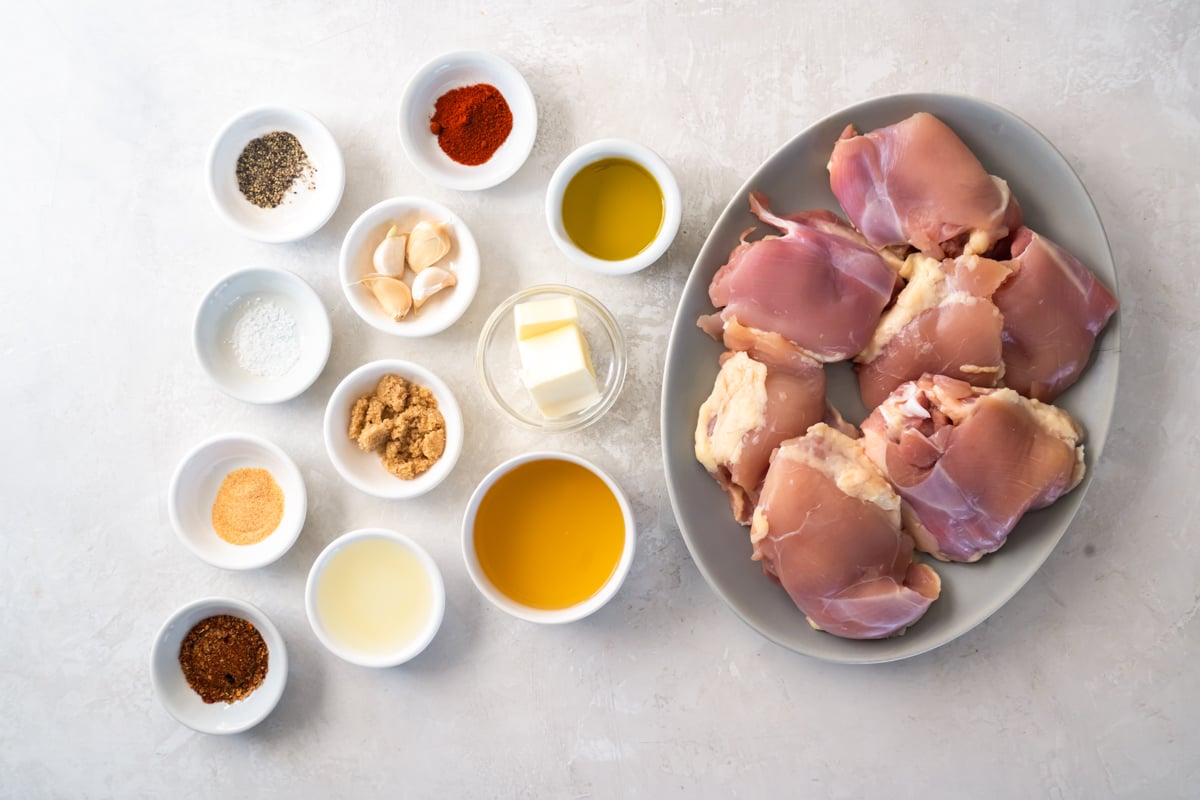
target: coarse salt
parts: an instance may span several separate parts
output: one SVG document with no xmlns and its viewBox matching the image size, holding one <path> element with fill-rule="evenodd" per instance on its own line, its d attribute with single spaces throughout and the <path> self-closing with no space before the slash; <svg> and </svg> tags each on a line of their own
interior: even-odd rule
<svg viewBox="0 0 1200 800">
<path fill-rule="evenodd" d="M 284 309 L 269 300 L 256 298 L 246 306 L 234 327 L 231 344 L 239 367 L 252 375 L 263 377 L 279 377 L 288 373 L 300 358 L 300 349 L 294 318 Z"/>
</svg>

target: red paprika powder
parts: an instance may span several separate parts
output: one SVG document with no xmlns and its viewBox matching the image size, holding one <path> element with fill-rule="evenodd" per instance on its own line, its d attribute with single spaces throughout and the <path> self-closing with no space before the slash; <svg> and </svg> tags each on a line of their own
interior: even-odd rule
<svg viewBox="0 0 1200 800">
<path fill-rule="evenodd" d="M 502 94 L 491 84 L 477 84 L 451 90 L 439 97 L 435 104 L 435 110 L 430 122 L 430 132 L 437 136 L 439 145 L 449 158 L 461 164 L 472 166 L 486 162 L 506 140 L 512 129 L 512 113 Z"/>
</svg>

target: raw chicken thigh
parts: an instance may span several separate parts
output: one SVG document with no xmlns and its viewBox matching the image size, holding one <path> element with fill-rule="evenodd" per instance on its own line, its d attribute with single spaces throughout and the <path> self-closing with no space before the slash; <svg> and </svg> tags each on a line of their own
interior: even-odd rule
<svg viewBox="0 0 1200 800">
<path fill-rule="evenodd" d="M 749 525 L 771 454 L 781 442 L 804 433 L 810 426 L 822 420 L 826 414 L 825 375 L 820 363 L 799 355 L 786 364 L 769 366 L 753 359 L 745 352 L 726 353 L 711 395 L 701 406 L 695 433 L 695 451 L 697 459 L 728 493 L 734 517 L 742 524 Z"/>
<path fill-rule="evenodd" d="M 883 309 L 891 299 L 898 277 L 881 255 L 862 243 L 860 236 L 827 212 L 807 212 L 788 218 L 776 216 L 765 207 L 765 197 L 754 193 L 750 199 L 751 210 L 764 222 L 784 231 L 784 235 L 739 244 L 711 281 L 709 295 L 714 306 L 723 310 L 700 319 L 698 324 L 714 338 L 723 339 L 730 328 L 741 328 L 778 336 L 793 348 L 822 362 L 851 359 L 867 344 Z M 726 346 L 737 350 L 737 345 L 726 340 Z"/>
<path fill-rule="evenodd" d="M 1003 317 L 990 299 L 997 288 L 1011 273 L 1006 264 L 972 255 L 942 262 L 916 253 L 906 261 L 904 273 L 910 280 L 884 315 L 867 348 L 856 358 L 861 397 L 866 408 L 875 408 L 899 385 L 927 373 L 948 375 L 978 386 L 995 386 L 1003 373 L 1001 337 Z"/>
<path fill-rule="evenodd" d="M 1021 210 L 1004 180 L 988 174 L 975 156 L 949 127 L 932 115 L 921 112 L 895 124 L 861 135 L 850 125 L 834 147 L 828 166 L 831 188 L 852 223 L 876 249 L 908 244 L 935 258 L 985 252 L 1021 225 Z"/>
<path fill-rule="evenodd" d="M 875 639 L 896 635 L 921 618 L 940 593 L 940 579 L 930 566 L 912 561 L 913 541 L 901 531 L 900 500 L 877 469 L 867 460 L 856 441 L 819 422 L 804 436 L 783 442 L 772 459 L 751 527 L 754 560 L 761 560 L 766 574 L 777 579 L 813 627 L 844 638 Z"/>
<path fill-rule="evenodd" d="M 1004 316 L 1003 336 L 1004 384 L 1029 397 L 1050 402 L 1076 381 L 1087 364 L 1096 338 L 1118 307 L 1118 301 L 1088 268 L 1059 246 L 1024 226 L 1017 231 L 1012 244 L 1012 261 L 1008 262 L 1014 273 L 995 293 L 993 300 Z"/>
<path fill-rule="evenodd" d="M 904 527 L 914 538 L 918 548 L 942 560 L 970 562 L 999 549 L 1024 512 L 1048 506 L 1079 483 L 1084 474 L 1082 429 L 1067 413 L 1051 405 L 1024 398 L 1011 389 L 985 389 L 949 377 L 928 375 L 902 385 L 862 424 L 864 451 L 895 487 L 903 500 Z"/>
</svg>

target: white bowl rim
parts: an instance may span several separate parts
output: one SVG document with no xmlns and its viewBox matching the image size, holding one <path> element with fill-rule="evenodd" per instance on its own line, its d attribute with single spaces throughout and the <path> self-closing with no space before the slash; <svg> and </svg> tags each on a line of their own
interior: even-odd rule
<svg viewBox="0 0 1200 800">
<path fill-rule="evenodd" d="M 463 49 L 444 53 L 431 59 L 418 68 L 406 84 L 401 96 L 398 114 L 398 128 L 401 144 L 409 160 L 424 177 L 443 187 L 461 191 L 478 191 L 495 187 L 512 177 L 526 162 L 536 140 L 538 125 L 536 99 L 524 76 L 509 62 L 492 51 Z M 410 134 L 408 122 L 414 110 L 414 96 L 417 90 L 432 73 L 444 65 L 468 61 L 479 62 L 483 70 L 506 77 L 518 96 L 505 95 L 505 100 L 511 108 L 519 103 L 529 106 L 533 111 L 528 120 L 521 120 L 522 139 L 514 143 L 520 145 L 520 152 L 515 151 L 507 167 L 500 167 L 490 160 L 474 167 L 471 173 L 456 175 L 438 169 L 422 157 Z M 514 125 L 509 137 L 518 135 L 518 124 L 514 114 Z"/>
<path fill-rule="evenodd" d="M 296 106 L 267 104 L 245 108 L 227 120 L 210 142 L 205 161 L 205 185 L 211 204 L 223 220 L 242 235 L 257 241 L 274 244 L 294 242 L 306 238 L 322 228 L 331 218 L 340 204 L 345 189 L 345 167 L 344 158 L 336 139 L 326 125 L 311 112 Z M 236 126 L 246 118 L 256 114 L 274 114 L 283 119 L 300 119 L 310 126 L 331 145 L 328 151 L 333 159 L 332 164 L 326 164 L 326 174 L 332 174 L 337 183 L 331 190 L 327 210 L 321 215 L 312 217 L 314 223 L 285 233 L 261 230 L 243 224 L 226 207 L 219 197 L 213 181 L 216 167 L 215 160 L 219 147 Z"/>
<path fill-rule="evenodd" d="M 477 243 L 470 229 L 458 214 L 439 202 L 416 195 L 402 195 L 385 199 L 376 203 L 361 213 L 346 232 L 339 250 L 338 271 L 343 293 L 348 303 L 362 321 L 378 331 L 403 338 L 421 338 L 441 333 L 459 321 L 473 301 L 478 289 L 481 258 Z M 474 274 L 469 282 L 461 280 L 453 289 L 458 294 L 466 293 L 467 297 L 457 299 L 462 309 L 457 313 L 447 314 L 435 324 L 417 325 L 418 320 L 416 316 L 397 323 L 383 320 L 382 315 L 369 312 L 352 291 L 349 273 L 351 256 L 349 249 L 351 240 L 373 224 L 368 221 L 373 216 L 408 210 L 426 210 L 449 221 L 455 230 L 456 244 L 463 256 L 463 264 L 470 264 L 469 269 L 460 269 L 455 275 L 461 279 L 467 271 Z"/>
<path fill-rule="evenodd" d="M 309 571 L 305 586 L 305 610 L 311 628 L 318 639 L 327 650 L 348 663 L 371 668 L 389 668 L 408 662 L 424 651 L 436 636 L 444 619 L 446 598 L 444 580 L 435 560 L 424 548 L 409 536 L 390 529 L 373 527 L 356 529 L 342 534 L 327 545 L 315 559 Z M 418 636 L 405 647 L 392 653 L 380 655 L 367 655 L 346 647 L 334 640 L 321 624 L 316 606 L 316 587 L 321 574 L 335 554 L 350 544 L 368 539 L 384 539 L 401 545 L 416 556 L 430 581 L 433 592 L 432 612 Z"/>
<path fill-rule="evenodd" d="M 448 384 L 426 367 L 408 360 L 389 358 L 367 362 L 348 373 L 333 390 L 326 406 L 323 422 L 323 431 L 327 454 L 335 469 L 348 483 L 366 494 L 385 499 L 408 499 L 422 496 L 440 485 L 453 470 L 461 453 L 465 437 L 464 422 L 460 406 Z M 438 409 L 445 419 L 447 428 L 447 444 L 443 454 L 428 472 L 408 482 L 398 478 L 394 481 L 395 491 L 381 492 L 371 485 L 363 481 L 336 456 L 331 437 L 341 428 L 332 427 L 335 401 L 340 405 L 351 383 L 365 374 L 378 371 L 381 375 L 391 373 L 399 374 L 407 380 L 430 388 L 438 401 Z M 426 479 L 434 473 L 437 479 Z M 341 422 L 337 425 L 344 427 L 345 423 Z M 406 373 L 417 376 L 410 378 Z"/>
<path fill-rule="evenodd" d="M 249 433 L 231 432 L 212 436 L 193 446 L 178 464 L 169 484 L 168 495 L 168 515 L 176 535 L 189 551 L 206 563 L 219 568 L 235 571 L 242 571 L 264 567 L 276 561 L 288 552 L 298 539 L 307 517 L 307 488 L 297 464 L 281 448 L 265 438 Z M 285 502 L 297 503 L 300 509 L 296 524 L 287 529 L 274 531 L 261 542 L 241 548 L 240 552 L 253 552 L 250 548 L 257 548 L 271 542 L 272 547 L 261 547 L 261 557 L 231 562 L 211 558 L 196 545 L 183 522 L 180 511 L 180 484 L 186 470 L 205 450 L 227 442 L 240 442 L 268 452 L 282 464 L 287 477 L 277 482 L 295 485 L 298 489 L 299 498 L 292 493 L 285 494 Z"/>
<path fill-rule="evenodd" d="M 306 280 L 294 272 L 278 267 L 261 266 L 237 269 L 223 276 L 208 289 L 199 302 L 194 313 L 192 337 L 193 352 L 202 369 L 215 386 L 226 395 L 238 400 L 256 405 L 267 405 L 289 401 L 304 393 L 317 381 L 327 365 L 332 345 L 332 327 L 328 312 L 316 291 Z M 313 316 L 321 321 L 319 330 L 313 331 L 323 344 L 323 352 L 317 369 L 305 380 L 298 380 L 285 391 L 264 397 L 250 397 L 220 380 L 202 353 L 201 340 L 201 318 L 207 305 L 218 290 L 231 281 L 245 276 L 270 274 L 294 285 L 298 292 L 316 309 L 321 311 Z"/>
<path fill-rule="evenodd" d="M 665 160 L 645 145 L 626 139 L 611 138 L 593 141 L 583 145 L 568 155 L 558 166 L 549 181 L 546 193 L 545 212 L 551 236 L 561 251 L 576 264 L 598 274 L 611 275 L 627 275 L 641 270 L 661 259 L 676 237 L 682 220 L 682 199 L 677 181 Z M 624 260 L 608 261 L 594 257 L 585 252 L 572 241 L 563 226 L 561 208 L 566 189 L 572 178 L 585 166 L 604 158 L 623 158 L 631 160 L 649 171 L 662 189 L 664 201 L 664 215 L 660 229 L 652 242 L 636 255 Z"/>
<path fill-rule="evenodd" d="M 590 426 L 607 413 L 616 402 L 623 388 L 628 368 L 628 356 L 624 334 L 616 317 L 601 301 L 585 291 L 563 284 L 535 284 L 516 292 L 497 305 L 481 328 L 476 347 L 475 363 L 477 379 L 481 382 L 490 403 L 512 423 L 527 430 L 556 433 L 566 433 L 578 431 Z M 600 320 L 614 346 L 613 360 L 616 365 L 617 373 L 612 382 L 612 388 L 585 414 L 577 418 L 535 420 L 522 414 L 504 402 L 494 387 L 486 357 L 487 345 L 504 318 L 519 302 L 529 297 L 552 293 L 567 295 L 589 306 Z"/>
<path fill-rule="evenodd" d="M 610 601 L 620 589 L 630 570 L 636 548 L 636 524 L 632 509 L 625 494 L 610 474 L 591 461 L 580 456 L 560 451 L 539 450 L 523 453 L 505 460 L 490 471 L 480 482 L 472 494 L 464 513 L 462 528 L 462 547 L 465 564 L 472 581 L 481 594 L 497 607 L 513 616 L 526 621 L 544 624 L 562 624 L 580 620 L 596 612 Z M 507 597 L 494 586 L 483 571 L 474 548 L 474 522 L 482 499 L 501 477 L 524 464 L 544 460 L 558 460 L 576 464 L 590 471 L 603 481 L 617 500 L 625 525 L 625 538 L 620 558 L 613 572 L 599 590 L 587 599 L 567 608 L 551 610 L 530 608 Z"/>
<path fill-rule="evenodd" d="M 287 685 L 289 663 L 286 642 L 276 626 L 263 611 L 252 603 L 225 596 L 207 596 L 187 603 L 175 610 L 160 626 L 155 635 L 150 654 L 151 681 L 161 706 L 178 722 L 198 732 L 215 735 L 223 735 L 241 733 L 253 727 L 270 715 L 279 702 Z M 226 606 L 236 609 L 262 633 L 264 640 L 270 640 L 275 646 L 268 646 L 269 662 L 267 677 L 262 685 L 240 703 L 248 703 L 261 695 L 259 712 L 251 716 L 242 724 L 226 729 L 211 728 L 193 718 L 185 718 L 167 700 L 167 693 L 157 666 L 159 654 L 168 630 L 173 623 L 193 611 L 207 607 L 217 608 Z M 273 673 L 281 676 L 268 692 L 267 684 Z"/>
</svg>

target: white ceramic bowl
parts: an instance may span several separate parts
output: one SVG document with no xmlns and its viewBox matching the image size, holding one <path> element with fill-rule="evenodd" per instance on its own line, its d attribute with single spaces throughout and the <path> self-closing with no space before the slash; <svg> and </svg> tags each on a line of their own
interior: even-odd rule
<svg viewBox="0 0 1200 800">
<path fill-rule="evenodd" d="M 287 681 L 288 661 L 286 646 L 278 630 L 261 610 L 248 602 L 222 597 L 208 597 L 185 605 L 172 614 L 159 631 L 153 644 L 150 661 L 151 679 L 156 693 L 164 708 L 179 722 L 199 732 L 211 734 L 228 734 L 242 732 L 259 723 L 274 709 L 282 695 Z M 262 684 L 245 699 L 232 703 L 204 703 L 200 696 L 188 685 L 179 662 L 180 647 L 188 632 L 203 619 L 222 614 L 233 615 L 249 621 L 258 629 L 268 649 L 268 670 Z"/>
<path fill-rule="evenodd" d="M 498 185 L 516 173 L 530 154 L 537 132 L 537 109 L 533 94 L 524 78 L 512 65 L 495 55 L 480 51 L 459 51 L 442 55 L 424 65 L 411 78 L 402 95 L 398 120 L 401 143 L 411 162 L 426 177 L 439 185 L 458 190 L 482 190 Z M 429 127 L 437 99 L 449 90 L 481 83 L 494 85 L 504 97 L 513 115 L 513 127 L 508 137 L 489 160 L 480 165 L 470 166 L 455 162 L 443 152 Z"/>
<path fill-rule="evenodd" d="M 497 607 L 516 617 L 527 621 L 546 624 L 558 624 L 571 622 L 584 618 L 603 607 L 619 590 L 631 567 L 636 545 L 636 529 L 634 517 L 626 496 L 610 475 L 591 462 L 578 456 L 560 452 L 538 451 L 516 456 L 495 467 L 479 484 L 472 495 L 466 509 L 462 527 L 463 554 L 468 572 L 477 589 Z M 552 610 L 534 608 L 515 601 L 502 593 L 489 579 L 479 562 L 474 543 L 474 523 L 481 503 L 492 486 L 502 477 L 520 465 L 541 460 L 557 460 L 571 462 L 587 469 L 603 480 L 615 497 L 621 509 L 625 531 L 624 545 L 617 566 L 605 584 L 590 598 L 568 608 Z"/>
<path fill-rule="evenodd" d="M 449 209 L 433 201 L 411 196 L 391 198 L 372 206 L 355 221 L 344 238 L 339 258 L 339 276 L 348 302 L 361 319 L 382 332 L 405 337 L 423 337 L 441 332 L 456 322 L 470 305 L 478 288 L 480 272 L 480 256 L 474 238 L 465 223 Z M 451 250 L 436 264 L 455 274 L 457 284 L 435 294 L 418 310 L 414 308 L 403 320 L 396 321 L 386 314 L 370 290 L 356 281 L 376 271 L 372 264 L 374 251 L 393 224 L 407 233 L 421 220 L 439 221 L 448 224 L 452 239 Z M 413 272 L 406 268 L 403 281 L 411 287 Z"/>
<path fill-rule="evenodd" d="M 330 353 L 332 336 L 329 318 L 319 296 L 303 279 L 285 270 L 270 268 L 253 268 L 235 272 L 222 278 L 204 297 L 197 310 L 193 332 L 193 344 L 196 355 L 203 369 L 222 391 L 236 399 L 259 404 L 282 402 L 294 398 L 310 387 L 324 369 Z M 299 358 L 285 374 L 277 376 L 255 375 L 240 366 L 234 348 L 234 334 L 239 320 L 255 302 L 271 303 L 286 312 L 295 322 L 294 330 L 299 349 Z"/>
<path fill-rule="evenodd" d="M 322 227 L 334 213 L 342 198 L 345 181 L 345 168 L 341 151 L 329 130 L 312 114 L 294 107 L 265 106 L 247 109 L 229 121 L 217 135 L 210 146 L 206 168 L 207 186 L 210 198 L 219 215 L 235 229 L 249 238 L 271 243 L 296 241 L 310 235 Z M 312 179 L 313 189 L 301 185 L 277 207 L 268 209 L 255 206 L 239 190 L 236 177 L 236 162 L 247 144 L 254 139 L 275 131 L 288 131 L 298 139 L 315 170 Z"/>
<path fill-rule="evenodd" d="M 181 461 L 172 478 L 168 494 L 168 511 L 172 525 L 183 544 L 197 556 L 211 565 L 232 570 L 244 570 L 262 567 L 275 561 L 288 551 L 298 538 L 306 519 L 307 505 L 306 487 L 298 467 L 280 448 L 265 439 L 247 434 L 226 434 L 214 437 L 199 444 Z M 218 536 L 212 525 L 212 508 L 219 488 L 230 471 L 242 468 L 264 468 L 271 473 L 284 495 L 284 515 L 276 530 L 258 543 L 247 545 L 230 544 Z"/>
<path fill-rule="evenodd" d="M 634 273 L 651 265 L 664 254 L 677 235 L 682 215 L 682 204 L 678 183 L 665 161 L 649 148 L 631 141 L 618 139 L 606 139 L 592 142 L 577 149 L 563 160 L 553 174 L 547 188 L 545 212 L 551 236 L 561 251 L 576 264 L 599 274 L 622 275 Z M 585 252 L 572 241 L 564 226 L 562 215 L 562 207 L 565 191 L 572 178 L 585 166 L 606 158 L 624 158 L 641 165 L 654 177 L 663 193 L 664 216 L 657 235 L 649 245 L 633 257 L 617 261 L 599 259 Z"/>
<path fill-rule="evenodd" d="M 622 388 L 627 368 L 627 357 L 624 339 L 616 319 L 603 304 L 587 293 L 564 285 L 547 284 L 530 287 L 509 297 L 494 310 L 482 328 L 476 351 L 476 373 L 489 399 L 511 422 L 526 429 L 553 432 L 570 432 L 580 430 L 600 419 L 614 404 Z M 543 416 L 520 378 L 521 364 L 514 325 L 514 308 L 520 302 L 570 296 L 575 299 L 580 318 L 580 328 L 588 344 L 601 396 L 594 404 L 569 415 L 552 419 Z"/>
<path fill-rule="evenodd" d="M 445 589 L 441 572 L 428 552 L 409 537 L 386 529 L 370 528 L 351 531 L 337 538 L 320 553 L 309 572 L 305 589 L 305 607 L 310 626 L 320 642 L 333 654 L 346 661 L 357 665 L 376 668 L 392 667 L 407 662 L 425 650 L 438 631 L 443 620 L 445 607 Z M 419 633 L 409 644 L 393 652 L 382 654 L 367 653 L 353 649 L 331 636 L 322 623 L 317 607 L 316 595 L 322 573 L 334 555 L 348 545 L 366 539 L 385 539 L 405 547 L 417 557 L 430 581 L 433 595 L 430 613 Z"/>
<path fill-rule="evenodd" d="M 433 489 L 450 474 L 461 452 L 464 439 L 464 427 L 460 408 L 448 385 L 431 371 L 415 363 L 397 359 L 385 359 L 367 363 L 347 375 L 334 390 L 327 405 L 324 420 L 324 438 L 329 457 L 337 470 L 348 483 L 366 493 L 386 499 L 402 499 L 420 496 Z M 427 472 L 411 480 L 401 479 L 388 472 L 375 452 L 363 452 L 347 434 L 351 410 L 358 397 L 373 391 L 381 378 L 388 374 L 396 374 L 407 380 L 429 388 L 433 393 L 446 423 L 447 441 L 444 453 Z"/>
</svg>

